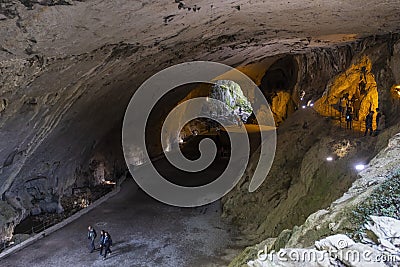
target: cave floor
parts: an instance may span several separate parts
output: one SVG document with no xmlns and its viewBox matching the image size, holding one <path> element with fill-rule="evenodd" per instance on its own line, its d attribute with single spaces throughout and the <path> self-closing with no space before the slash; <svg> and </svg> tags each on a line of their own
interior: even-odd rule
<svg viewBox="0 0 400 267">
<path fill-rule="evenodd" d="M 178 208 L 163 204 L 153 199 L 138 188 L 133 179 L 129 178 L 123 184 L 120 193 L 65 227 L 29 246 L 2 260 L 0 266 L 142 266 L 226 266 L 238 251 L 234 248 L 235 234 L 221 218 L 220 202 L 215 202 L 206 206 L 195 208 Z M 86 237 L 88 224 L 93 225 L 98 233 L 103 229 L 110 232 L 113 240 L 112 254 L 104 261 L 97 250 L 90 254 Z"/>
</svg>

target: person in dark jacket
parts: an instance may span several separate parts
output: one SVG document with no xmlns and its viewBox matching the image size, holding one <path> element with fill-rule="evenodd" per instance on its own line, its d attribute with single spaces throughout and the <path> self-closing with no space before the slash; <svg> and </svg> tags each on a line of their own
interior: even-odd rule
<svg viewBox="0 0 400 267">
<path fill-rule="evenodd" d="M 95 239 L 97 236 L 95 229 L 91 226 L 89 226 L 88 229 L 88 237 L 87 237 L 90 241 L 90 253 L 92 253 L 94 251 L 95 247 Z"/>
<path fill-rule="evenodd" d="M 385 116 L 381 111 L 381 115 L 379 120 L 377 119 L 378 122 L 377 127 L 375 131 L 375 136 L 377 136 L 380 132 L 381 131 L 385 128 Z"/>
<path fill-rule="evenodd" d="M 377 111 L 376 118 L 376 127 L 378 127 L 380 118 L 381 118 L 382 114 L 383 113 L 381 113 L 379 108 L 376 108 L 376 113 Z"/>
<path fill-rule="evenodd" d="M 101 230 L 100 235 L 99 247 L 100 249 L 100 256 L 104 255 L 103 254 L 103 250 L 104 248 L 103 243 L 104 245 L 105 231 L 103 230 Z"/>
<path fill-rule="evenodd" d="M 112 240 L 110 234 L 107 232 L 105 232 L 104 235 L 103 245 L 105 250 L 104 252 L 104 256 L 103 260 L 107 259 L 106 258 L 107 253 L 111 254 L 112 252 L 110 248 L 112 245 Z"/>
<path fill-rule="evenodd" d="M 370 132 L 370 136 L 371 135 L 373 134 L 373 130 L 372 126 L 373 122 L 373 116 L 374 112 L 372 111 L 371 110 L 367 116 L 366 115 L 365 121 L 366 125 L 366 129 L 364 135 L 365 137 L 367 134 L 369 129 Z"/>
<path fill-rule="evenodd" d="M 350 129 L 351 131 L 352 127 L 352 122 L 353 118 L 352 109 L 351 107 L 348 107 L 346 111 L 346 118 L 345 116 L 346 124 L 346 129 Z"/>
</svg>

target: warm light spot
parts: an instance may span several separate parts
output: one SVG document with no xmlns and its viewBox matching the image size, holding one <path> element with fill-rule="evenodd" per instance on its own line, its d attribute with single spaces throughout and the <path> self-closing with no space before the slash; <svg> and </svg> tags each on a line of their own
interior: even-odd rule
<svg viewBox="0 0 400 267">
<path fill-rule="evenodd" d="M 325 159 L 328 161 L 333 161 L 333 157 L 330 156 Z"/>
<path fill-rule="evenodd" d="M 393 88 L 394 93 L 398 95 L 396 96 L 400 96 L 400 85 L 395 85 Z"/>
<path fill-rule="evenodd" d="M 342 158 L 349 154 L 353 146 L 352 146 L 350 141 L 345 139 L 332 145 L 333 152 L 338 158 Z"/>
</svg>

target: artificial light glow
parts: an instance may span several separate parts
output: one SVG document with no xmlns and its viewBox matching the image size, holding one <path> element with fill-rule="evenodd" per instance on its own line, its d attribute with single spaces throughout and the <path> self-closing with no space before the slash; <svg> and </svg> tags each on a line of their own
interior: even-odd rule
<svg viewBox="0 0 400 267">
<path fill-rule="evenodd" d="M 310 104 L 311 108 L 314 104 L 312 103 Z"/>
<path fill-rule="evenodd" d="M 307 107 L 303 105 L 302 108 L 305 109 Z"/>
<path fill-rule="evenodd" d="M 355 166 L 356 170 L 362 171 L 360 170 L 363 170 L 365 167 L 365 165 L 361 164 L 358 164 Z"/>
<path fill-rule="evenodd" d="M 400 96 L 400 85 L 396 85 L 395 87 L 394 85 L 394 92 L 397 93 L 398 96 Z"/>
<path fill-rule="evenodd" d="M 182 138 L 180 138 L 179 143 L 182 144 L 184 142 Z"/>
<path fill-rule="evenodd" d="M 333 157 L 330 156 L 325 159 L 328 161 L 333 161 Z"/>
</svg>

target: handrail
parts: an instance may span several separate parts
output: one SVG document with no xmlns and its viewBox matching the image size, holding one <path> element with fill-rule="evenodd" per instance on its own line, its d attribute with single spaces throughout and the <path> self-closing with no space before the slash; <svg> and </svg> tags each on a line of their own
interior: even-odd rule
<svg viewBox="0 0 400 267">
<path fill-rule="evenodd" d="M 13 247 L 25 241 L 28 238 L 20 238 L 19 235 L 29 235 L 28 239 L 29 238 L 48 229 L 57 224 L 63 222 L 63 221 L 68 218 L 65 217 L 60 220 L 57 220 L 53 222 L 44 221 L 37 225 L 31 227 L 31 229 L 22 233 L 17 233 L 19 234 L 14 235 L 14 240 L 12 241 L 6 241 L 1 244 L 0 245 L 0 252 L 2 252 L 9 248 Z M 123 174 L 122 179 L 118 179 L 117 183 L 114 188 L 114 189 L 107 193 L 106 195 L 113 192 L 116 188 L 120 187 L 120 184 L 125 180 L 126 176 L 126 173 L 125 176 Z M 70 217 L 88 207 L 82 207 L 78 209 L 74 213 L 69 215 L 68 217 Z M 89 204 L 92 204 L 103 197 L 105 196 L 103 196 L 91 203 Z"/>
</svg>

